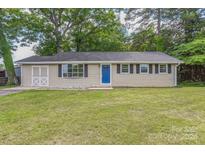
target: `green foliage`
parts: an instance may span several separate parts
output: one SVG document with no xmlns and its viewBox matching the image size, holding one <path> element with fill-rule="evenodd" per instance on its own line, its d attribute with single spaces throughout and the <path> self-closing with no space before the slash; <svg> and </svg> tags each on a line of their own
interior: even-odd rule
<svg viewBox="0 0 205 154">
<path fill-rule="evenodd" d="M 123 34 L 121 28 L 122 28 L 120 23 L 117 19 L 115 14 L 114 14 L 113 10 L 101 9 L 87 9 L 87 14 L 83 14 L 81 20 L 82 20 L 81 24 L 74 26 L 74 29 L 72 34 L 73 38 L 72 42 L 74 50 L 79 51 L 110 51 L 121 50 L 123 45 Z M 89 19 L 91 20 L 86 20 Z"/>
<path fill-rule="evenodd" d="M 136 51 L 163 51 L 165 50 L 165 46 L 164 45 L 166 40 L 163 37 L 163 35 L 158 35 L 154 32 L 154 28 L 153 27 L 149 27 L 148 29 L 140 31 L 139 33 L 133 34 L 132 33 L 131 50 Z"/>
<path fill-rule="evenodd" d="M 5 36 L 0 26 L 0 51 L 3 58 L 4 64 L 7 72 L 8 78 L 8 82 L 9 86 L 11 84 L 16 84 L 16 81 L 18 80 L 16 80 L 14 68 L 13 61 L 11 54 L 11 52 L 9 44 L 7 41 Z"/>
<path fill-rule="evenodd" d="M 126 20 L 130 26 L 136 30 L 142 29 L 146 29 L 153 26 L 154 25 L 156 29 L 157 30 L 155 30 L 157 34 L 160 34 L 162 29 L 169 27 L 175 28 L 171 26 L 177 21 L 175 20 L 178 13 L 178 9 L 173 9 L 163 8 L 165 9 L 159 8 L 145 8 L 141 9 L 128 9 L 126 17 Z"/>
<path fill-rule="evenodd" d="M 204 25 L 203 24 L 201 20 L 204 18 L 200 18 L 201 16 L 200 12 L 204 11 L 204 9 L 201 10 L 193 8 L 188 8 L 190 9 L 180 9 L 180 13 L 181 25 L 184 32 L 184 40 L 185 42 L 189 42 L 192 41 L 197 33 L 198 32 L 202 29 L 200 28 Z"/>
<path fill-rule="evenodd" d="M 34 47 L 34 52 L 35 50 L 37 54 L 44 55 L 52 55 L 56 53 L 62 49 L 63 48 L 66 50 L 70 50 L 70 28 L 75 24 L 73 20 L 74 16 L 78 16 L 78 10 L 72 9 L 30 9 L 32 18 L 31 22 L 33 26 L 29 29 L 32 31 L 32 34 L 35 39 L 37 43 Z"/>
<path fill-rule="evenodd" d="M 205 9 L 192 8 L 186 9 L 187 8 L 179 9 L 161 9 L 153 8 L 151 9 L 129 9 L 127 13 L 127 20 L 132 23 L 131 28 L 135 28 L 138 32 L 132 34 L 130 41 L 130 45 L 132 50 L 143 51 L 151 50 L 153 51 L 157 50 L 159 51 L 163 51 L 169 54 L 177 57 L 182 60 L 187 64 L 198 65 L 205 65 L 205 20 L 204 16 L 205 12 Z"/>
<path fill-rule="evenodd" d="M 204 50 L 203 41 L 205 37 L 205 22 L 203 14 L 205 9 L 163 9 L 159 8 L 145 9 L 124 9 L 125 13 L 127 13 L 126 20 L 127 25 L 135 31 L 130 36 L 126 34 L 128 27 L 124 27 L 120 22 L 119 12 L 123 10 L 115 9 L 89 9 L 85 8 L 85 9 L 8 9 L 1 9 L 0 17 L 2 33 L 7 43 L 9 50 L 15 50 L 19 42 L 23 46 L 28 45 L 33 42 L 35 42 L 34 51 L 40 55 L 53 55 L 60 51 L 126 51 L 130 50 L 139 51 L 163 51 L 176 56 L 190 64 L 200 64 L 204 63 Z M 2 56 L 2 48 L 0 51 L 0 56 Z M 171 53 L 174 49 L 175 53 Z"/>
<path fill-rule="evenodd" d="M 19 37 L 21 36 L 21 32 L 23 32 L 22 23 L 22 18 L 23 12 L 19 9 L 0 9 L 0 54 L 2 58 L 3 56 L 3 61 L 7 72 L 8 78 L 8 84 L 16 84 L 17 82 L 16 76 L 15 75 L 14 66 L 13 62 L 11 49 L 15 49 L 15 43 L 18 43 L 20 39 Z"/>
<path fill-rule="evenodd" d="M 174 55 L 183 60 L 188 64 L 205 64 L 205 39 L 195 39 L 194 41 L 187 43 L 182 44 L 176 47 L 174 51 L 173 50 L 173 55 Z"/>
<path fill-rule="evenodd" d="M 177 21 L 173 20 L 176 18 L 176 14 L 178 13 L 177 9 L 165 9 L 155 8 L 149 9 L 151 8 L 147 9 L 128 9 L 127 15 L 126 18 L 127 21 L 130 26 L 138 31 L 133 34 L 131 40 L 131 50 L 144 51 L 150 50 L 155 51 L 165 51 L 165 52 L 169 50 L 173 47 L 174 42 L 173 38 L 177 39 L 176 30 L 173 25 Z"/>
<path fill-rule="evenodd" d="M 33 29 L 34 27 L 33 33 L 37 36 L 38 44 L 34 48 L 37 54 L 44 55 L 52 55 L 62 50 L 65 51 L 111 51 L 120 50 L 124 48 L 124 35 L 122 30 L 122 26 L 118 20 L 113 10 L 111 9 L 31 9 L 32 15 L 37 18 L 33 20 L 33 24 L 37 22 L 34 20 L 40 20 L 39 24 L 34 24 Z"/>
<path fill-rule="evenodd" d="M 13 51 L 17 49 L 17 45 L 19 44 L 23 46 L 30 44 L 34 39 L 33 35 L 31 35 L 31 30 L 30 30 L 33 26 L 32 22 L 30 22 L 32 18 L 34 18 L 27 10 L 21 9 L 0 9 L 0 57 L 2 57 L 4 62 L 5 67 L 8 75 L 8 84 L 16 84 L 17 80 L 15 74 L 13 61 L 12 56 L 12 49 Z"/>
<path fill-rule="evenodd" d="M 26 45 L 30 43 L 31 43 L 32 40 L 30 36 L 31 36 L 30 28 L 33 26 L 29 21 L 31 20 L 31 16 L 26 10 L 20 9 L 1 9 L 0 12 L 0 23 L 1 29 L 3 32 L 3 33 L 5 36 L 9 46 L 12 50 L 16 50 L 18 44 L 20 43 L 20 45 Z"/>
</svg>

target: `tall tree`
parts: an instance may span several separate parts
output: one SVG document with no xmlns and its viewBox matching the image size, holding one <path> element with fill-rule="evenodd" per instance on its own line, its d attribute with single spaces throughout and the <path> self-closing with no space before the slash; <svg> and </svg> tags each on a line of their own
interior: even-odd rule
<svg viewBox="0 0 205 154">
<path fill-rule="evenodd" d="M 72 37 L 73 48 L 78 52 L 79 51 L 112 51 L 119 50 L 123 48 L 123 39 L 124 39 L 123 35 L 124 35 L 123 31 L 122 26 L 113 11 L 114 10 L 106 9 L 85 9 L 86 13 L 82 14 L 81 18 L 78 20 L 81 20 L 81 24 L 76 25 L 73 30 Z"/>
<path fill-rule="evenodd" d="M 172 9 L 154 8 L 145 8 L 143 9 L 128 9 L 126 17 L 127 24 L 131 26 L 136 31 L 138 31 L 140 29 L 145 29 L 151 26 L 157 27 L 156 28 L 156 33 L 159 35 L 163 27 L 167 26 L 167 23 L 169 23 L 169 27 L 171 22 L 175 18 L 177 9 Z"/>
<path fill-rule="evenodd" d="M 202 16 L 205 10 L 205 9 L 200 9 L 191 8 L 187 9 L 180 9 L 180 23 L 182 31 L 184 35 L 184 42 L 189 42 L 193 40 L 196 36 L 196 35 L 201 29 L 204 25 Z"/>
<path fill-rule="evenodd" d="M 17 79 L 15 73 L 13 61 L 12 56 L 12 51 L 10 50 L 14 50 L 16 49 L 16 45 L 20 40 L 20 38 L 19 38 L 23 32 L 22 25 L 23 13 L 22 10 L 18 9 L 0 9 L 0 55 L 3 59 L 3 60 L 6 70 L 8 77 L 8 83 L 6 84 L 17 84 Z"/>
<path fill-rule="evenodd" d="M 129 26 L 134 30 L 135 35 L 141 34 L 141 31 L 148 31 L 149 27 L 154 27 L 154 31 L 159 37 L 163 38 L 164 48 L 162 48 L 166 51 L 172 51 L 174 47 L 180 45 L 178 44 L 189 42 L 193 40 L 199 33 L 204 26 L 204 9 L 168 9 L 154 8 L 152 9 L 128 9 L 126 18 Z M 159 43 L 158 46 L 160 46 L 162 42 L 161 42 L 159 38 L 159 42 L 155 42 L 155 43 Z M 137 37 L 138 36 L 134 37 L 136 42 Z M 168 32 L 169 36 L 165 33 Z"/>
<path fill-rule="evenodd" d="M 161 9 L 159 8 L 157 8 L 157 34 L 159 35 L 161 31 Z"/>
<path fill-rule="evenodd" d="M 37 25 L 37 30 L 33 31 L 39 34 L 38 44 L 36 45 L 34 49 L 38 54 L 43 55 L 52 55 L 62 50 L 65 51 L 83 51 L 98 50 L 96 47 L 104 43 L 105 40 L 108 44 L 107 46 L 112 48 L 105 48 L 109 50 L 114 50 L 111 45 L 110 44 L 114 43 L 115 45 L 116 41 L 120 44 L 123 40 L 123 34 L 121 30 L 121 26 L 115 15 L 113 10 L 109 9 L 31 9 L 32 14 L 37 17 L 41 21 L 41 25 Z M 105 36 L 108 38 L 106 40 Z M 102 48 L 101 50 L 106 50 Z"/>
<path fill-rule="evenodd" d="M 33 21 L 32 20 L 34 26 L 32 28 L 34 34 L 38 33 L 37 44 L 34 48 L 34 49 L 38 54 L 43 55 L 52 55 L 56 53 L 61 51 L 62 49 L 69 50 L 70 50 L 70 45 L 71 29 L 75 24 L 79 24 L 80 21 L 74 20 L 80 13 L 80 10 L 76 9 L 30 9 L 32 15 L 36 17 Z M 35 24 L 36 20 L 39 20 L 38 24 Z"/>
<path fill-rule="evenodd" d="M 190 64 L 194 65 L 195 64 L 199 64 L 204 65 L 205 63 L 205 38 L 200 38 L 202 39 L 196 39 L 188 43 L 184 43 L 176 47 L 172 54 L 177 57 L 185 61 L 186 64 Z"/>
<path fill-rule="evenodd" d="M 164 49 L 164 45 L 163 47 L 164 42 L 163 38 L 159 35 L 156 34 L 153 27 L 150 27 L 145 30 L 140 30 L 139 32 L 131 34 L 131 41 L 130 46 L 131 44 L 131 50 L 138 51 L 163 51 Z"/>
<path fill-rule="evenodd" d="M 2 30 L 3 29 L 1 25 L 0 27 L 0 48 L 1 56 L 3 57 L 3 61 L 5 66 L 8 77 L 8 83 L 6 84 L 17 84 L 17 79 L 15 73 L 13 61 L 12 56 L 11 49 L 5 35 L 4 34 Z"/>
<path fill-rule="evenodd" d="M 177 9 L 172 9 L 152 8 L 145 8 L 143 9 L 128 9 L 126 13 L 126 22 L 130 29 L 134 30 L 132 37 L 135 40 L 131 41 L 134 44 L 130 46 L 136 46 L 135 41 L 140 42 L 142 43 L 138 44 L 144 49 L 140 51 L 149 50 L 167 51 L 173 43 L 173 39 L 171 37 L 167 36 L 166 32 L 168 32 L 172 36 L 176 38 L 178 38 L 177 30 L 174 25 L 177 17 L 178 11 Z M 146 34 L 147 32 L 147 36 L 144 37 L 147 38 L 145 42 L 142 42 L 140 40 L 142 36 Z M 136 50 L 140 50 L 138 49 L 136 48 Z M 169 32 L 172 31 L 171 33 Z M 141 36 L 136 36 L 139 35 Z M 136 40 L 139 39 L 138 41 Z"/>
<path fill-rule="evenodd" d="M 34 26 L 30 22 L 32 18 L 33 20 L 33 18 L 29 12 L 25 9 L 0 9 L 0 57 L 2 57 L 6 70 L 8 77 L 8 83 L 6 84 L 17 84 L 17 79 L 15 73 L 13 61 L 12 56 L 12 51 L 15 51 L 19 45 L 21 46 L 25 46 L 33 42 L 35 38 L 33 34 L 30 29 Z"/>
</svg>

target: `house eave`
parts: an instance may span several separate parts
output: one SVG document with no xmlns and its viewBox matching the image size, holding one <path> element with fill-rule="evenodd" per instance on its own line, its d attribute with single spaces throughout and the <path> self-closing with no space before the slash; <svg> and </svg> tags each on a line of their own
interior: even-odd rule
<svg viewBox="0 0 205 154">
<path fill-rule="evenodd" d="M 173 64 L 180 64 L 184 62 L 180 61 L 182 62 L 176 61 L 177 62 L 169 61 L 43 61 L 39 62 L 15 62 L 18 64 L 67 64 L 71 63 L 74 64 L 72 63 L 85 64 L 96 64 L 107 63 L 111 64 L 124 63 L 131 63 L 135 64 L 139 63 L 150 64 L 168 64 L 166 63 Z"/>
</svg>

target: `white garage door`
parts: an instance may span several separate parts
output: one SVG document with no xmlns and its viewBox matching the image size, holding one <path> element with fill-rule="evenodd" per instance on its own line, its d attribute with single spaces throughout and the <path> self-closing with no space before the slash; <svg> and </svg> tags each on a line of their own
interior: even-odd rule
<svg viewBox="0 0 205 154">
<path fill-rule="evenodd" d="M 44 87 L 48 86 L 48 66 L 32 66 L 32 86 L 39 86 Z"/>
</svg>

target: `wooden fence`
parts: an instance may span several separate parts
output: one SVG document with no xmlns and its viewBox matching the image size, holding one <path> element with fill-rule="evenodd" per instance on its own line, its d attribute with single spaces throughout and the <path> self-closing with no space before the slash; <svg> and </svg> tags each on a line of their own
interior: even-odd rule
<svg viewBox="0 0 205 154">
<path fill-rule="evenodd" d="M 178 66 L 178 82 L 186 81 L 190 81 L 197 82 L 195 81 L 199 82 L 197 81 L 201 82 L 205 82 L 205 64 L 203 65 L 192 65 L 180 64 L 182 65 Z"/>
</svg>

